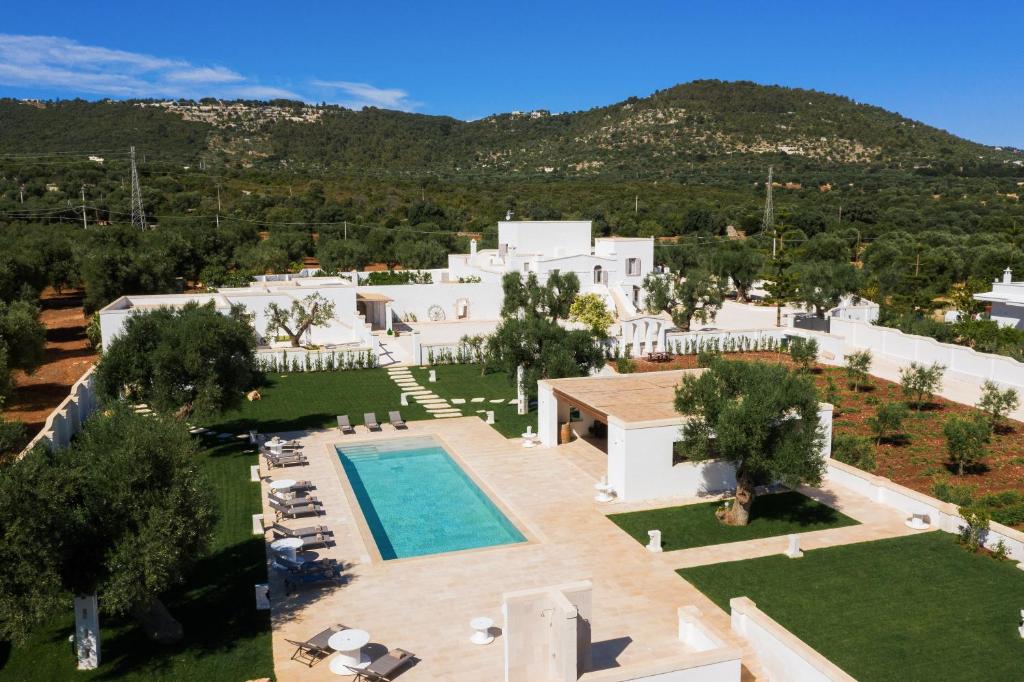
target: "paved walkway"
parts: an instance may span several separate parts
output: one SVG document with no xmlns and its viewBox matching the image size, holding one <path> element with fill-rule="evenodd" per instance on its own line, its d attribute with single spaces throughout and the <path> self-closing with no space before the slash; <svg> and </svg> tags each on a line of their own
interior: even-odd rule
<svg viewBox="0 0 1024 682">
<path fill-rule="evenodd" d="M 453 406 L 446 400 L 419 384 L 407 367 L 395 367 L 386 369 L 389 376 L 409 398 L 422 405 L 429 414 L 436 418 L 450 418 L 463 416 L 461 410 Z"/>
<path fill-rule="evenodd" d="M 311 479 L 326 511 L 317 521 L 333 528 L 337 544 L 316 553 L 350 563 L 344 587 L 305 590 L 286 597 L 277 572 L 271 570 L 273 653 L 278 680 L 335 680 L 326 660 L 311 668 L 289 659 L 294 649 L 286 640 L 302 640 L 336 622 L 368 630 L 377 652 L 383 647 L 400 647 L 416 653 L 421 662 L 400 676 L 404 681 L 441 680 L 480 682 L 503 679 L 503 643 L 500 637 L 490 646 L 471 645 L 469 621 L 476 616 L 489 616 L 500 626 L 502 593 L 586 579 L 593 581 L 593 634 L 595 663 L 606 670 L 619 669 L 626 677 L 631 666 L 668 658 L 693 656 L 678 640 L 677 607 L 693 603 L 703 612 L 705 621 L 727 643 L 739 645 L 729 628 L 729 617 L 673 571 L 675 567 L 654 556 L 609 521 L 593 498 L 595 479 L 552 448 L 523 449 L 519 440 L 507 440 L 475 417 L 414 422 L 405 435 L 433 434 L 443 442 L 528 538 L 529 542 L 462 552 L 381 562 L 350 491 L 333 448 L 335 442 L 367 442 L 399 436 L 387 426 L 384 433 L 342 436 L 335 430 L 300 435 L 310 462 L 306 467 L 273 472 L 274 477 Z M 286 523 L 291 526 L 310 525 L 311 518 Z"/>
</svg>

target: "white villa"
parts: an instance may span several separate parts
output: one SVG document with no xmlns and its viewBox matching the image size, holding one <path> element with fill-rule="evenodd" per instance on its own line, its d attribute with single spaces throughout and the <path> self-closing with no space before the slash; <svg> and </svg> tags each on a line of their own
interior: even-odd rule
<svg viewBox="0 0 1024 682">
<path fill-rule="evenodd" d="M 975 294 L 974 299 L 991 304 L 990 319 L 996 321 L 1000 326 L 1024 329 L 1024 282 L 1012 282 L 1012 271 L 1008 266 L 1003 274 L 1002 280 L 994 280 L 991 291 Z"/>
<path fill-rule="evenodd" d="M 165 306 L 177 307 L 193 301 L 203 304 L 212 301 L 217 309 L 226 315 L 233 305 L 242 305 L 253 317 L 260 345 L 269 348 L 287 347 L 290 343 L 269 337 L 265 310 L 272 301 L 284 308 L 315 293 L 335 303 L 334 319 L 327 326 L 310 329 L 301 342 L 333 352 L 371 352 L 383 365 L 399 362 L 423 363 L 431 347 L 451 349 L 464 336 L 491 332 L 499 320 L 502 301 L 501 278 L 506 272 L 535 273 L 543 284 L 551 272 L 576 272 L 583 291 L 601 294 L 629 337 L 636 353 L 660 339 L 663 346 L 666 320 L 637 313 L 642 297 L 641 281 L 654 268 L 653 238 L 601 238 L 591 241 L 591 221 L 503 221 L 499 223 L 499 249 L 478 250 L 474 239 L 469 254 L 449 254 L 449 268 L 431 270 L 432 284 L 368 285 L 354 272 L 335 277 L 320 277 L 314 269 L 292 274 L 260 275 L 247 287 L 223 288 L 216 292 L 163 295 L 128 295 L 117 299 L 99 312 L 104 346 L 120 333 L 127 317 L 135 311 Z M 391 331 L 410 332 L 392 338 Z"/>
</svg>

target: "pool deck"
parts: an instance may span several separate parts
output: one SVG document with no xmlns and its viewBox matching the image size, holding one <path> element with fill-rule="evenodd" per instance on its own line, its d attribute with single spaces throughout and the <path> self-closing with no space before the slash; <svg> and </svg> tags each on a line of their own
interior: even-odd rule
<svg viewBox="0 0 1024 682">
<path fill-rule="evenodd" d="M 274 670 L 278 680 L 347 680 L 330 672 L 327 659 L 310 668 L 290 659 L 295 647 L 285 640 L 304 640 L 335 622 L 369 631 L 372 654 L 396 647 L 413 652 L 420 661 L 397 678 L 404 681 L 437 680 L 497 681 L 503 679 L 503 644 L 500 636 L 488 647 L 469 643 L 471 618 L 487 615 L 501 628 L 502 593 L 590 579 L 593 585 L 592 641 L 595 671 L 581 676 L 581 681 L 627 678 L 631 667 L 639 672 L 653 660 L 694 656 L 678 641 L 678 606 L 696 605 L 704 621 L 727 644 L 739 647 L 750 670 L 759 669 L 750 651 L 729 632 L 729 616 L 674 572 L 678 567 L 780 552 L 785 546 L 785 537 L 659 555 L 650 553 L 606 518 L 607 513 L 627 510 L 624 504 L 602 505 L 593 501 L 599 451 L 582 439 L 557 448 L 524 449 L 518 440 L 507 440 L 476 417 L 410 423 L 410 429 L 398 432 L 386 425 L 382 433 L 343 436 L 336 430 L 291 435 L 303 441 L 310 465 L 275 470 L 269 478 L 309 479 L 318 487 L 314 493 L 324 503 L 325 515 L 284 522 L 293 527 L 324 523 L 335 532 L 336 545 L 315 552 L 350 565 L 344 586 L 306 589 L 287 597 L 276 571 L 271 571 Z M 437 437 L 530 541 L 526 543 L 381 562 L 342 473 L 332 445 L 427 434 Z M 814 493 L 865 524 L 836 537 L 823 530 L 807 547 L 887 537 L 907 532 L 901 517 L 834 486 Z M 264 464 L 263 493 L 266 501 L 267 473 Z M 273 520 L 273 512 L 265 507 L 265 519 Z"/>
</svg>

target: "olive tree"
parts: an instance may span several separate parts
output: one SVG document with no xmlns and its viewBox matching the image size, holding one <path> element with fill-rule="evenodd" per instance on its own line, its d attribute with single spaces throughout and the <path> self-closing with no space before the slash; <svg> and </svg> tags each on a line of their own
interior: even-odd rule
<svg viewBox="0 0 1024 682">
<path fill-rule="evenodd" d="M 34 304 L 24 300 L 16 300 L 8 303 L 0 300 L 0 406 L 12 387 L 11 370 L 19 369 L 30 373 L 36 369 L 43 360 L 46 330 L 38 318 L 38 310 Z"/>
<path fill-rule="evenodd" d="M 160 602 L 160 595 L 178 583 L 209 548 L 216 519 L 213 496 L 196 467 L 196 444 L 182 423 L 168 417 L 136 415 L 124 402 L 114 402 L 105 413 L 90 420 L 70 447 L 57 453 L 41 445 L 16 462 L 0 469 L 0 525 L 5 531 L 0 547 L 0 638 L 22 642 L 37 628 L 70 609 L 74 595 L 98 595 L 101 613 L 113 616 L 131 615 L 138 619 L 145 633 L 158 642 L 172 642 L 181 638 L 183 629 Z"/>
<path fill-rule="evenodd" d="M 1019 396 L 1016 390 L 1012 388 L 1001 389 L 996 383 L 990 380 L 985 380 L 981 387 L 982 394 L 975 406 L 986 414 L 991 430 L 995 432 L 1005 428 L 1007 416 L 1019 407 Z"/>
<path fill-rule="evenodd" d="M 813 364 L 817 359 L 819 347 L 816 339 L 810 338 L 795 337 L 790 340 L 789 349 L 790 359 L 804 372 L 809 372 Z"/>
<path fill-rule="evenodd" d="M 930 402 L 936 392 L 941 388 L 942 378 L 946 367 L 939 363 L 934 363 L 928 366 L 911 361 L 910 365 L 899 370 L 901 388 L 904 395 L 908 397 L 913 404 L 916 411 L 920 411 L 921 407 Z"/>
<path fill-rule="evenodd" d="M 869 385 L 868 382 L 869 373 L 873 359 L 870 350 L 852 352 L 846 355 L 844 367 L 849 387 L 856 392 L 860 391 L 861 387 Z"/>
<path fill-rule="evenodd" d="M 603 348 L 589 330 L 569 330 L 559 324 L 559 320 L 566 318 L 579 287 L 575 274 L 551 275 L 543 287 L 532 273 L 524 280 L 518 273 L 507 273 L 503 279 L 504 300 L 502 312 L 502 321 L 488 340 L 486 352 L 489 364 L 500 368 L 515 378 L 522 368 L 522 382 L 518 387 L 524 396 L 536 395 L 536 382 L 541 379 L 588 375 L 592 369 L 599 368 L 604 364 Z"/>
<path fill-rule="evenodd" d="M 943 424 L 943 434 L 946 439 L 948 455 L 951 463 L 956 467 L 958 475 L 963 475 L 967 469 L 977 466 L 987 454 L 987 444 L 990 438 L 989 424 L 983 419 L 964 417 L 953 415 Z"/>
<path fill-rule="evenodd" d="M 302 335 L 312 328 L 327 325 L 335 313 L 335 304 L 319 294 L 312 294 L 301 300 L 294 300 L 289 308 L 283 308 L 273 301 L 268 305 L 265 312 L 267 318 L 266 335 L 271 336 L 282 330 L 289 338 L 292 347 L 299 347 Z"/>
<path fill-rule="evenodd" d="M 210 414 L 217 413 L 239 404 L 245 392 L 256 384 L 260 376 L 255 357 L 255 341 L 252 327 L 238 308 L 229 316 L 217 312 L 212 303 L 201 305 L 190 303 L 179 309 L 161 308 L 132 315 L 127 319 L 122 333 L 111 341 L 98 366 L 96 378 L 99 393 L 108 399 L 116 399 L 124 394 L 145 402 L 157 411 L 174 412 L 181 418 L 195 412 Z"/>
<path fill-rule="evenodd" d="M 686 375 L 676 393 L 675 406 L 677 411 L 690 417 L 682 427 L 682 447 L 690 460 L 720 458 L 736 467 L 736 499 L 729 509 L 718 511 L 719 520 L 729 525 L 746 525 L 749 520 L 757 485 L 780 481 L 790 487 L 820 483 L 826 465 L 821 453 L 825 436 L 818 419 L 818 398 L 811 378 L 776 364 L 740 362 L 717 359 L 712 361 L 710 368 L 698 376 Z"/>
<path fill-rule="evenodd" d="M 647 311 L 653 313 L 668 312 L 674 324 L 682 331 L 689 331 L 693 318 L 703 324 L 714 320 L 724 301 L 725 293 L 719 279 L 701 268 L 691 268 L 681 277 L 671 273 L 664 274 L 648 273 L 643 282 Z"/>
</svg>

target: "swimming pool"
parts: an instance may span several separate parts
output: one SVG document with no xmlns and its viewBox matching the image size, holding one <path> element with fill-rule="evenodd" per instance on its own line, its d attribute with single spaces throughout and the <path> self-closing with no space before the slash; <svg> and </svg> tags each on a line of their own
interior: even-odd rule
<svg viewBox="0 0 1024 682">
<path fill-rule="evenodd" d="M 382 557 L 387 560 L 522 542 L 526 539 L 435 439 L 427 437 L 394 439 L 370 444 L 335 445 L 336 451 Z"/>
</svg>

